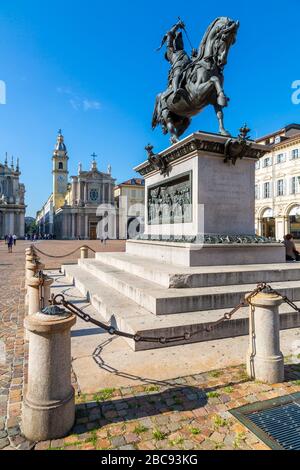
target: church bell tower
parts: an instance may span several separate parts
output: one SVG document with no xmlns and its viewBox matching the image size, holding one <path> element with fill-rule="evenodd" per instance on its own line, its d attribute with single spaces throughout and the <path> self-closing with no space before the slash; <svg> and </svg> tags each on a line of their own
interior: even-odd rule
<svg viewBox="0 0 300 470">
<path fill-rule="evenodd" d="M 61 130 L 59 130 L 57 138 L 57 142 L 54 151 L 52 159 L 53 165 L 53 202 L 55 210 L 63 206 L 65 202 L 65 198 L 67 190 L 68 180 L 68 161 L 69 159 L 66 146 L 64 142 L 64 138 L 62 134 Z"/>
</svg>

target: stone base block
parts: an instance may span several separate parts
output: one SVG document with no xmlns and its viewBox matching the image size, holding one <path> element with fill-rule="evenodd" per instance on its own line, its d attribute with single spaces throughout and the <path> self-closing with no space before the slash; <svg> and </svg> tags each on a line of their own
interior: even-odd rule
<svg viewBox="0 0 300 470">
<path fill-rule="evenodd" d="M 32 403 L 28 397 L 24 399 L 23 410 L 23 433 L 27 439 L 33 442 L 37 442 L 49 440 L 67 436 L 74 425 L 75 421 L 75 393 L 73 387 L 70 396 L 64 402 L 48 403 L 43 405 Z"/>
<path fill-rule="evenodd" d="M 201 266 L 243 265 L 260 264 L 285 263 L 285 247 L 277 243 L 249 244 L 237 244 L 201 245 L 185 243 L 156 241 L 128 240 L 126 244 L 126 251 L 128 254 L 140 256 L 166 263 L 174 265 L 188 266 L 192 267 Z"/>
</svg>

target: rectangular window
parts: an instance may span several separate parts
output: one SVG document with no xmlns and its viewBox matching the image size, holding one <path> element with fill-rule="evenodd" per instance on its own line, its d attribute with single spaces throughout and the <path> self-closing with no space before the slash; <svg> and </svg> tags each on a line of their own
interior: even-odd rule
<svg viewBox="0 0 300 470">
<path fill-rule="evenodd" d="M 281 153 L 282 154 L 278 154 L 277 157 L 277 163 L 279 164 L 284 162 L 285 160 L 285 154 Z"/>
<path fill-rule="evenodd" d="M 255 198 L 257 201 L 260 197 L 259 190 L 259 185 L 255 185 Z"/>
<path fill-rule="evenodd" d="M 290 187 L 290 194 L 297 194 L 299 193 L 300 183 L 300 178 L 298 175 L 297 177 L 293 177 L 291 178 Z"/>
<path fill-rule="evenodd" d="M 270 182 L 266 182 L 265 184 L 264 182 L 264 198 L 270 198 Z"/>
<path fill-rule="evenodd" d="M 297 159 L 299 155 L 299 151 L 298 149 L 294 149 L 293 151 L 292 149 L 291 155 L 291 159 Z"/>
<path fill-rule="evenodd" d="M 270 157 L 266 157 L 263 161 L 263 165 L 264 169 L 266 167 L 268 167 L 272 165 L 272 159 Z"/>
<path fill-rule="evenodd" d="M 260 160 L 258 160 L 257 162 L 256 160 L 255 169 L 258 170 L 260 169 Z"/>
<path fill-rule="evenodd" d="M 284 194 L 284 181 L 285 180 L 281 179 L 277 181 L 277 196 L 283 196 Z"/>
</svg>

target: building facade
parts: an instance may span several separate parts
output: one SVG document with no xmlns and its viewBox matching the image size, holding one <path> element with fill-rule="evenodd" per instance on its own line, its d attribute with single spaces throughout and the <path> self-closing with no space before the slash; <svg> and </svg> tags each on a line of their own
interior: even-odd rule
<svg viewBox="0 0 300 470">
<path fill-rule="evenodd" d="M 105 209 L 110 210 L 114 205 L 114 195 L 113 191 L 115 182 L 111 175 L 111 167 L 109 166 L 107 172 L 102 172 L 98 170 L 96 160 L 96 155 L 93 155 L 93 159 L 90 170 L 84 171 L 80 163 L 78 169 L 78 174 L 69 180 L 68 162 L 69 158 L 67 150 L 62 133 L 59 131 L 52 159 L 53 191 L 46 203 L 37 214 L 37 222 L 39 226 L 39 232 L 41 236 L 46 234 L 58 239 L 95 239 L 100 237 L 97 231 L 98 224 L 103 218 L 105 214 Z"/>
<path fill-rule="evenodd" d="M 15 168 L 13 158 L 10 166 L 8 165 L 7 154 L 3 165 L 0 162 L 0 238 L 3 238 L 7 235 L 11 234 L 11 235 L 15 234 L 19 238 L 23 238 L 25 233 L 25 212 L 26 208 L 25 203 L 25 188 L 24 184 L 21 184 L 19 180 L 21 174 L 19 166 L 19 162 L 18 160 Z"/>
<path fill-rule="evenodd" d="M 300 124 L 291 124 L 273 133 L 258 139 L 257 142 L 263 144 L 268 145 L 270 150 L 262 159 L 257 162 L 256 169 L 255 197 L 256 199 L 256 231 L 258 235 L 274 238 L 278 240 L 283 240 L 284 234 L 291 233 L 296 239 L 300 239 Z"/>
<path fill-rule="evenodd" d="M 135 235 L 143 232 L 145 208 L 145 183 L 144 179 L 138 178 L 133 178 L 122 183 L 116 186 L 114 190 L 114 195 L 117 219 L 117 239 L 124 239 L 133 238 Z"/>
</svg>

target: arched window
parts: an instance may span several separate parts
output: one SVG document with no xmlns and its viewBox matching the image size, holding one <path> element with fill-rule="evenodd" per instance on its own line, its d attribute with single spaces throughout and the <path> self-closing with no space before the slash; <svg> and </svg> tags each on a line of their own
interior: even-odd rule
<svg viewBox="0 0 300 470">
<path fill-rule="evenodd" d="M 61 162 L 59 162 L 58 167 L 59 170 L 63 170 L 64 168 L 63 167 L 63 163 Z"/>
</svg>

